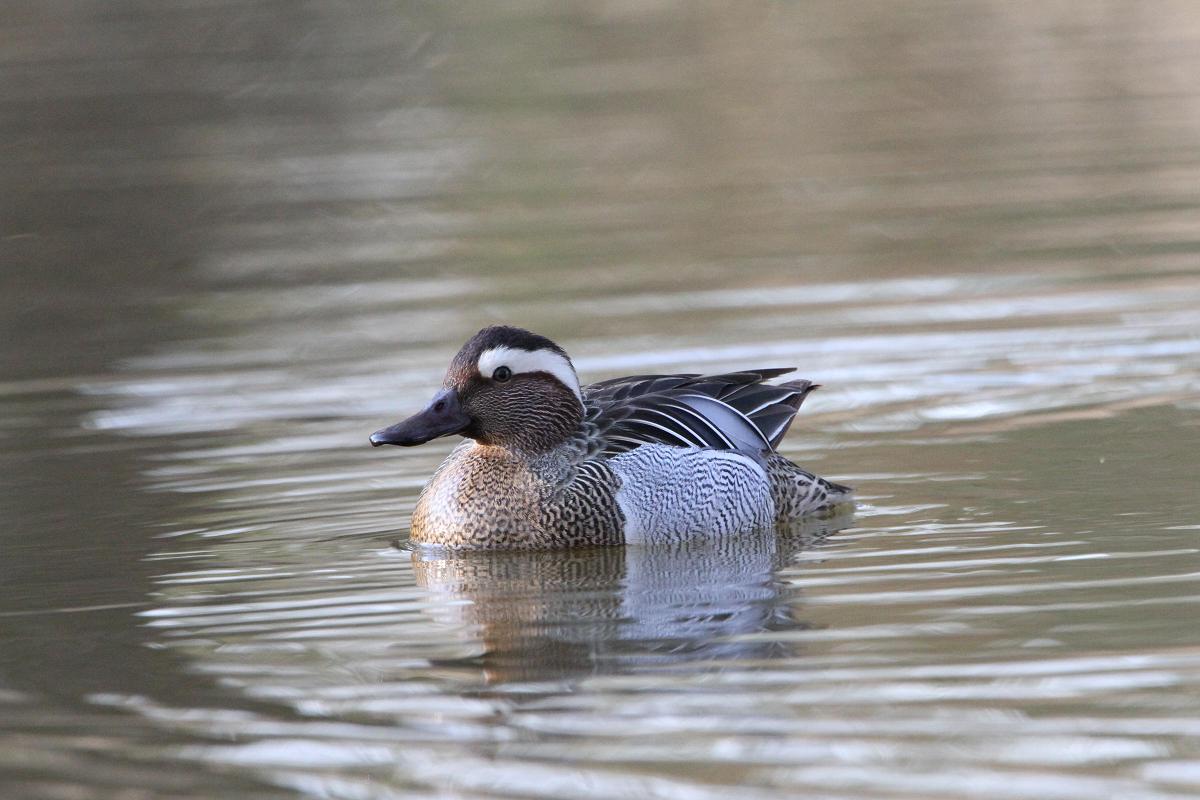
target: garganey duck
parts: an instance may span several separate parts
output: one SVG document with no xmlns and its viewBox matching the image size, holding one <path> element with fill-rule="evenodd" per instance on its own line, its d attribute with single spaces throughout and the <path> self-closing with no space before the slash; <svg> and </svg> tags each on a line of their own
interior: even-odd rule
<svg viewBox="0 0 1200 800">
<path fill-rule="evenodd" d="M 422 412 L 370 436 L 371 445 L 413 446 L 456 433 L 467 438 L 443 462 L 419 496 L 412 518 L 411 539 L 415 543 L 467 549 L 540 548 L 677 541 L 697 537 L 726 536 L 786 523 L 850 502 L 851 489 L 808 473 L 775 451 L 804 399 L 817 386 L 806 379 L 772 385 L 763 382 L 793 371 L 789 368 L 748 370 L 717 375 L 682 374 L 629 376 L 581 386 L 568 354 L 550 339 L 513 326 L 484 328 L 466 343 L 451 362 L 441 389 Z"/>
</svg>

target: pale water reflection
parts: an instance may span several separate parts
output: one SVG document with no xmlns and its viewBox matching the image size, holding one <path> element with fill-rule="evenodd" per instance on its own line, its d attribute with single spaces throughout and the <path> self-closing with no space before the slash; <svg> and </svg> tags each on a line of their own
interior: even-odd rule
<svg viewBox="0 0 1200 800">
<path fill-rule="evenodd" d="M 574 678 L 693 663 L 791 656 L 793 647 L 772 636 L 760 639 L 755 634 L 805 628 L 794 615 L 801 593 L 776 575 L 807 545 L 815 545 L 852 520 L 847 516 L 809 522 L 787 532 L 766 531 L 731 541 L 694 543 L 669 547 L 588 548 L 571 551 L 462 553 L 362 547 L 360 543 L 273 553 L 261 566 L 245 563 L 238 569 L 197 570 L 164 575 L 160 587 L 171 603 L 138 613 L 148 627 L 162 635 L 162 645 L 185 652 L 194 669 L 225 676 L 252 697 L 291 700 L 302 713 L 315 715 L 382 714 L 406 719 L 419 708 L 406 699 L 412 691 L 402 678 L 427 680 L 450 676 L 477 686 L 503 685 L 512 692 L 520 682 L 547 680 L 561 687 Z M 341 683 L 351 674 L 389 675 L 389 689 L 372 680 L 361 696 Z M 319 651 L 321 659 L 300 658 Z"/>
</svg>

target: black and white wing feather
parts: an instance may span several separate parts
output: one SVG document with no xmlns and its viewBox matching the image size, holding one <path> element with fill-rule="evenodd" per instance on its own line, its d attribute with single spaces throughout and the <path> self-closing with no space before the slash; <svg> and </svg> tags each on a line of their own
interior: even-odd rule
<svg viewBox="0 0 1200 800">
<path fill-rule="evenodd" d="M 804 379 L 771 386 L 763 381 L 791 372 L 791 368 L 743 371 L 710 376 L 691 374 L 630 376 L 596 383 L 583 389 L 589 418 L 601 439 L 600 453 L 612 456 L 649 443 L 740 451 L 758 456 L 776 449 L 807 394 L 817 386 Z"/>
</svg>

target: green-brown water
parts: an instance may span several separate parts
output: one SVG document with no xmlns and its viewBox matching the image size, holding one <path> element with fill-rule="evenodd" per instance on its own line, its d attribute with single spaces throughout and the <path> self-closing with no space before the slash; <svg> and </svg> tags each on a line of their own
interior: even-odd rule
<svg viewBox="0 0 1200 800">
<path fill-rule="evenodd" d="M 1187 2 L 976 2 L 475 4 L 64 1 L 7 5 L 0 21 L 0 368 L 0 797 L 24 800 L 226 798 L 960 798 L 1188 798 L 1200 790 L 1200 163 L 1200 14 Z M 400 548 L 415 494 L 452 443 L 382 453 L 365 436 L 427 400 L 460 341 L 486 322 L 524 324 L 566 345 L 585 380 L 630 373 L 786 365 L 821 383 L 783 447 L 791 458 L 860 490 L 859 511 L 786 538 L 758 537 L 681 550 L 627 549 L 416 559 Z"/>
</svg>

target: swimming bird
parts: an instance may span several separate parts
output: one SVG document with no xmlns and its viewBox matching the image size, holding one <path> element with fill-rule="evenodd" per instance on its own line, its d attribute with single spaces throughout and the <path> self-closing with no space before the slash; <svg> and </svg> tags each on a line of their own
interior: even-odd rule
<svg viewBox="0 0 1200 800">
<path fill-rule="evenodd" d="M 793 368 L 747 370 L 716 375 L 684 374 L 627 376 L 582 386 L 569 355 L 549 338 L 512 326 L 493 326 L 482 329 L 463 345 L 449 366 L 441 389 L 422 412 L 370 435 L 371 445 L 415 446 L 451 434 L 466 438 L 443 462 L 419 496 L 412 516 L 411 539 L 414 543 L 464 549 L 523 549 L 681 541 L 700 537 L 731 536 L 789 522 L 851 502 L 851 489 L 808 473 L 776 451 L 802 403 L 816 385 L 806 379 L 767 384 Z"/>
</svg>

